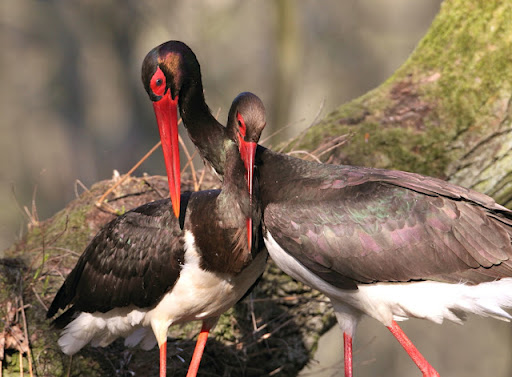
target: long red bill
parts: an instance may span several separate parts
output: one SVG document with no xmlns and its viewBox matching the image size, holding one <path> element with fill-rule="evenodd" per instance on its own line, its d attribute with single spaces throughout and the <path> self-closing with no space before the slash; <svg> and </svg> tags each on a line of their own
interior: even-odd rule
<svg viewBox="0 0 512 377">
<path fill-rule="evenodd" d="M 248 240 L 249 252 L 251 250 L 252 242 L 252 207 L 253 185 L 254 163 L 257 143 L 253 142 L 246 142 L 240 136 L 239 142 L 239 146 L 240 154 L 245 166 L 246 172 L 246 177 L 250 199 L 250 210 L 251 216 L 246 219 L 247 231 L 247 236 Z"/>
<path fill-rule="evenodd" d="M 175 216 L 179 218 L 180 208 L 180 163 L 178 137 L 178 126 L 177 111 L 178 97 L 172 99 L 169 89 L 159 101 L 153 103 L 156 118 L 159 129 L 162 146 L 168 179 L 170 196 L 172 203 Z"/>
</svg>

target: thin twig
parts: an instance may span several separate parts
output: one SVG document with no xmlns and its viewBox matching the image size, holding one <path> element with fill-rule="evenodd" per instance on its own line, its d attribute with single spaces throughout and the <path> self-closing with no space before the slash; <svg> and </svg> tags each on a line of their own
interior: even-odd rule
<svg viewBox="0 0 512 377">
<path fill-rule="evenodd" d="M 16 195 L 16 192 L 14 184 L 12 184 L 11 187 L 11 192 L 13 196 L 17 207 L 22 215 L 27 217 L 27 220 L 30 224 L 31 220 L 31 217 L 29 212 L 27 212 L 26 207 L 22 207 Z"/>
<path fill-rule="evenodd" d="M 256 331 L 253 331 L 253 335 L 254 334 L 263 330 L 269 326 L 270 325 L 281 320 L 281 319 L 286 317 L 288 314 L 287 312 L 283 312 L 278 316 L 277 317 L 267 321 L 257 328 Z M 259 340 L 258 341 L 259 343 Z"/>
<path fill-rule="evenodd" d="M 71 368 L 73 355 L 70 355 L 67 373 L 67 375 L 65 376 L 70 377 L 71 373 Z"/>
<path fill-rule="evenodd" d="M 186 145 L 180 135 L 178 135 L 180 145 L 181 145 L 185 154 L 187 158 L 187 162 L 186 166 L 190 165 L 191 173 L 194 186 L 194 191 L 197 191 L 198 189 L 197 177 L 195 168 L 192 160 L 194 156 L 193 155 L 191 156 Z"/>
<path fill-rule="evenodd" d="M 267 339 L 277 332 L 282 328 L 286 326 L 291 322 L 295 320 L 294 319 L 293 317 L 287 320 L 272 330 L 271 332 L 264 334 L 261 336 L 259 341 L 262 341 Z"/>
<path fill-rule="evenodd" d="M 204 179 L 207 168 L 207 166 L 204 166 L 203 170 L 202 170 L 200 178 L 198 184 L 199 188 L 201 188 L 202 183 Z"/>
<path fill-rule="evenodd" d="M 32 216 L 35 220 L 35 224 L 38 225 L 39 223 L 39 221 L 37 211 L 36 203 L 37 187 L 37 183 L 34 187 L 32 198 L 31 206 L 32 212 Z"/>
<path fill-rule="evenodd" d="M 163 194 L 157 186 L 152 184 L 150 180 L 148 179 L 144 179 L 145 183 L 153 190 L 157 193 L 160 198 L 164 198 L 167 196 Z M 149 177 L 146 175 L 145 175 L 145 178 Z"/>
<path fill-rule="evenodd" d="M 299 150 L 294 150 L 296 151 L 292 151 L 288 152 L 289 155 L 296 154 L 304 154 L 314 160 L 320 163 L 322 162 L 315 156 L 315 155 L 310 152 Z"/>
<path fill-rule="evenodd" d="M 215 118 L 217 121 L 220 114 L 221 110 L 221 107 L 219 107 L 215 116 Z"/>
<path fill-rule="evenodd" d="M 125 174 L 109 189 L 105 192 L 95 204 L 96 206 L 102 208 L 100 207 L 106 203 L 103 203 L 106 197 L 110 193 L 123 182 L 155 151 L 161 145 L 161 141 L 160 141 L 152 147 L 129 171 Z M 116 211 L 111 207 L 107 210 L 116 215 Z M 181 117 L 178 122 L 178 127 L 182 122 Z M 178 138 L 181 140 L 181 137 Z"/>
<path fill-rule="evenodd" d="M 36 184 L 33 191 L 31 205 L 31 210 L 28 209 L 27 206 L 24 206 L 25 213 L 27 214 L 29 221 L 29 226 L 38 226 L 39 222 L 37 212 L 36 203 L 35 205 L 37 190 L 37 184 Z"/>
<path fill-rule="evenodd" d="M 273 376 L 282 371 L 283 367 L 284 366 L 281 366 L 279 367 L 271 372 L 270 371 L 269 376 Z"/>
<path fill-rule="evenodd" d="M 254 299 L 252 291 L 250 295 L 249 305 L 249 309 L 250 311 L 253 328 L 253 333 L 257 332 L 258 330 L 258 328 L 255 314 L 254 309 Z"/>
<path fill-rule="evenodd" d="M 323 152 L 318 154 L 317 157 L 319 158 L 328 152 L 332 150 L 341 146 L 347 142 L 348 141 L 344 140 L 338 143 L 333 145 L 332 147 L 328 148 L 324 151 Z"/>
<path fill-rule="evenodd" d="M 271 331 L 261 335 L 256 341 L 249 343 L 246 344 L 246 349 L 247 349 L 253 345 L 265 341 L 281 329 L 286 326 L 291 322 L 294 321 L 294 317 L 292 317 L 282 323 Z M 270 322 L 260 326 L 260 331 L 268 326 Z"/>
<path fill-rule="evenodd" d="M 300 144 L 307 133 L 307 132 L 312 126 L 316 124 L 320 115 L 321 114 L 325 104 L 325 99 L 321 101 L 319 108 L 309 127 L 308 127 L 301 132 L 295 139 L 294 145 L 296 146 Z"/>
<path fill-rule="evenodd" d="M 281 152 L 289 146 L 295 140 L 294 138 L 290 138 L 278 151 L 279 152 Z M 284 127 L 291 127 L 291 126 L 305 121 L 306 119 L 304 118 L 300 120 L 290 124 Z"/>
<path fill-rule="evenodd" d="M 45 310 L 46 313 L 48 311 L 48 307 L 46 306 L 37 292 L 36 292 L 34 287 L 32 285 L 32 290 L 36 297 L 36 298 Z"/>
<path fill-rule="evenodd" d="M 329 142 L 325 144 L 321 145 L 316 149 L 311 152 L 313 154 L 319 157 L 324 154 L 333 149 L 345 143 L 351 135 L 347 134 L 346 134 L 336 137 Z M 325 150 L 321 150 L 330 144 L 334 144 L 329 147 L 328 146 Z"/>
<path fill-rule="evenodd" d="M 322 112 L 325 105 L 325 97 L 321 102 L 318 110 L 316 114 L 311 123 L 311 126 L 316 124 Z"/>
<path fill-rule="evenodd" d="M 41 255 L 42 254 L 41 260 L 41 264 L 38 270 L 40 272 L 42 272 L 44 268 L 45 264 L 46 254 L 47 245 L 51 245 L 57 241 L 67 230 L 69 221 L 69 217 L 67 215 L 64 229 L 56 235 L 54 239 L 48 243 L 46 242 L 45 231 L 44 229 L 41 229 L 42 239 Z M 33 264 L 31 264 L 30 268 L 31 270 L 31 268 Z"/>
<path fill-rule="evenodd" d="M 263 139 L 259 141 L 259 144 L 263 144 L 271 138 L 291 127 L 296 124 L 300 122 L 301 121 L 293 123 L 292 123 L 278 129 Z"/>
<path fill-rule="evenodd" d="M 21 311 L 23 323 L 24 331 L 24 335 L 26 339 L 27 345 L 28 351 L 27 349 L 27 354 L 29 370 L 30 377 L 33 377 L 32 358 L 32 353 L 30 345 L 30 342 L 28 334 L 28 329 L 25 312 L 24 308 L 23 297 L 23 293 L 21 290 L 20 295 Z M 20 284 L 21 286 L 21 282 L 20 280 Z"/>
<path fill-rule="evenodd" d="M 186 163 L 182 169 L 182 171 L 183 173 L 192 162 L 194 158 L 197 154 L 197 149 L 195 150 L 194 151 L 190 157 L 191 158 L 188 158 Z"/>
<path fill-rule="evenodd" d="M 75 197 L 77 198 L 81 195 L 78 192 L 78 186 L 83 187 L 81 188 L 85 191 L 83 192 L 90 192 L 89 188 L 88 188 L 78 179 L 75 180 L 75 185 L 74 189 L 75 193 Z"/>
<path fill-rule="evenodd" d="M 16 309 L 16 311 L 21 313 L 22 310 L 27 309 L 32 307 L 32 305 L 30 304 L 25 304 L 25 306 L 24 304 L 22 308 L 21 306 Z"/>
<path fill-rule="evenodd" d="M 99 207 L 98 207 L 99 209 L 109 213 L 117 216 L 119 215 L 119 211 L 108 203 L 107 202 L 103 202 L 103 204 Z"/>
<path fill-rule="evenodd" d="M 129 177 L 151 154 L 161 145 L 161 141 L 160 141 L 154 146 L 125 174 L 111 187 L 105 192 L 95 204 L 97 207 L 101 207 L 105 199 L 109 194 Z"/>
</svg>

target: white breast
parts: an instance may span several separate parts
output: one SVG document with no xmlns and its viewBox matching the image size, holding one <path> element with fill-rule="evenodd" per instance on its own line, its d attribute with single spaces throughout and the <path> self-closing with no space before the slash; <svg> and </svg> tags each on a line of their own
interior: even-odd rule
<svg viewBox="0 0 512 377">
<path fill-rule="evenodd" d="M 203 270 L 200 266 L 201 258 L 196 248 L 192 234 L 188 230 L 185 234 L 185 250 L 184 265 L 179 279 L 173 288 L 154 309 L 147 313 L 144 323 L 145 325 L 156 317 L 170 321 L 169 325 L 194 320 L 198 320 L 213 316 L 218 316 L 235 304 L 245 293 L 263 271 L 266 263 L 266 256 L 264 252 L 259 253 L 254 261 L 241 274 L 234 276 L 227 274 L 221 274 Z"/>
</svg>

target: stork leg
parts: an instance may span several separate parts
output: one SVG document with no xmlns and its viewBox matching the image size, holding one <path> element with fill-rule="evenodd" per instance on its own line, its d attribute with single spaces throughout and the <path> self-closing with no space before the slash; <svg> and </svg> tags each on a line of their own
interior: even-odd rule
<svg viewBox="0 0 512 377">
<path fill-rule="evenodd" d="M 159 377 L 166 377 L 166 363 L 167 359 L 166 356 L 167 346 L 167 342 L 164 342 L 160 347 L 160 368 Z"/>
<path fill-rule="evenodd" d="M 198 371 L 201 360 L 203 353 L 208 337 L 209 332 L 211 327 L 204 323 L 203 324 L 201 331 L 198 337 L 190 365 L 188 370 L 187 377 L 195 377 Z"/>
<path fill-rule="evenodd" d="M 344 363 L 345 377 L 352 377 L 353 375 L 352 351 L 352 337 L 345 332 L 343 333 L 344 343 Z"/>
<path fill-rule="evenodd" d="M 424 377 L 440 377 L 439 373 L 433 368 L 405 334 L 395 321 L 392 321 L 392 324 L 388 328 L 405 350 L 414 362 L 418 367 L 422 373 Z"/>
</svg>

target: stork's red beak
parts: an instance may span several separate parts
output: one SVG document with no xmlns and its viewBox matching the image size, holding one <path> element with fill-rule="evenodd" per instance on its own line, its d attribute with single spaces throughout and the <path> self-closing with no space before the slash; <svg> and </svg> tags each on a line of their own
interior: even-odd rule
<svg viewBox="0 0 512 377">
<path fill-rule="evenodd" d="M 253 142 L 245 142 L 241 136 L 239 139 L 239 148 L 240 154 L 245 166 L 246 172 L 246 177 L 250 199 L 251 207 L 251 216 L 247 218 L 247 234 L 249 250 L 251 250 L 252 242 L 252 204 L 253 186 L 254 164 L 257 143 Z"/>
<path fill-rule="evenodd" d="M 178 96 L 174 100 L 171 95 L 171 91 L 167 90 L 160 100 L 153 103 L 156 118 L 159 129 L 162 146 L 168 179 L 170 196 L 172 203 L 175 216 L 179 218 L 180 208 L 180 163 L 178 137 L 178 123 L 177 112 Z"/>
</svg>

